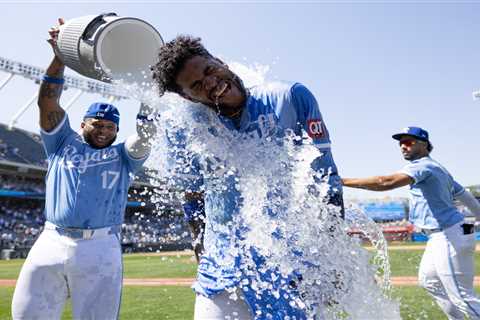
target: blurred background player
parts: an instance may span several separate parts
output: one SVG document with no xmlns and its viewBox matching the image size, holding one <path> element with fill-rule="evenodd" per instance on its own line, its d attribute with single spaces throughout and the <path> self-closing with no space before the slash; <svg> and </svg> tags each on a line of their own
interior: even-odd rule
<svg viewBox="0 0 480 320">
<path fill-rule="evenodd" d="M 385 191 L 408 185 L 410 186 L 410 208 L 409 220 L 429 238 L 421 262 L 419 270 L 419 282 L 436 300 L 440 307 L 450 319 L 464 319 L 464 315 L 468 315 L 472 319 L 480 319 L 480 301 L 473 290 L 475 238 L 474 225 L 465 222 L 464 215 L 455 207 L 454 200 L 458 200 L 480 219 L 480 205 L 473 195 L 453 179 L 449 172 L 440 164 L 429 156 L 433 148 L 427 131 L 418 127 L 407 127 L 400 133 L 393 135 L 394 139 L 398 140 L 403 157 L 409 162 L 400 172 L 385 176 L 377 176 L 365 178 L 343 178 L 343 186 L 378 191 Z"/>
<path fill-rule="evenodd" d="M 134 173 L 140 168 L 147 158 L 150 150 L 149 137 L 155 134 L 155 126 L 148 116 L 151 110 L 143 103 L 137 118 L 137 134 L 131 136 L 123 143 L 112 145 L 116 138 L 119 127 L 120 114 L 113 105 L 105 103 L 94 103 L 89 107 L 81 124 L 81 135 L 71 129 L 67 113 L 58 105 L 64 82 L 63 77 L 65 66 L 57 54 L 58 26 L 49 30 L 50 37 L 48 41 L 52 47 L 55 55 L 47 70 L 40 87 L 38 102 L 40 113 L 41 134 L 48 159 L 48 171 L 46 179 L 45 228 L 30 251 L 19 276 L 12 301 L 12 315 L 14 319 L 60 319 L 66 298 L 71 296 L 73 319 L 118 319 L 122 281 L 122 259 L 119 235 L 127 200 L 127 193 Z M 59 18 L 59 25 L 63 24 L 63 20 Z"/>
</svg>

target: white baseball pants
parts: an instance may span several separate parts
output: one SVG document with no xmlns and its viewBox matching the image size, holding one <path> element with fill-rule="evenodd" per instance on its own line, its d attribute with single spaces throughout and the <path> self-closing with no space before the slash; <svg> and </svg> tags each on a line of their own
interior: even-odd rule
<svg viewBox="0 0 480 320">
<path fill-rule="evenodd" d="M 220 293 L 209 298 L 199 294 L 196 295 L 194 316 L 194 320 L 248 320 L 253 319 L 249 307 L 246 302 L 243 294 L 239 288 L 232 294 L 225 290 Z"/>
<path fill-rule="evenodd" d="M 13 319 L 33 319 L 44 320 L 60 319 L 66 299 L 70 297 L 72 301 L 73 319 L 93 319 L 104 320 L 117 319 L 119 310 L 122 284 L 122 261 L 120 241 L 118 235 L 114 234 L 101 233 L 87 240 L 77 240 L 61 235 L 55 230 L 49 230 L 45 229 L 31 249 L 19 275 L 12 302 L 12 313 Z"/>
<path fill-rule="evenodd" d="M 430 235 L 419 269 L 419 278 L 420 286 L 424 287 L 436 300 L 440 307 L 449 319 L 464 319 L 464 315 L 468 315 L 472 319 L 480 319 L 480 299 L 476 296 L 473 288 L 474 270 L 475 233 L 465 235 L 461 226 L 464 222 L 462 221 L 440 232 L 437 232 Z"/>
</svg>

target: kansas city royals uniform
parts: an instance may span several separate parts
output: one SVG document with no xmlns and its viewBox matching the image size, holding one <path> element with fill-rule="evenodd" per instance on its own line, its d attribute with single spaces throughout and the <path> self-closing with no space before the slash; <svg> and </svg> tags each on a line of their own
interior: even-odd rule
<svg viewBox="0 0 480 320">
<path fill-rule="evenodd" d="M 290 302 L 299 296 L 290 284 L 290 280 L 274 275 L 275 271 L 264 271 L 260 277 L 272 284 L 272 291 L 281 292 L 275 297 L 266 291 L 260 294 L 251 289 L 248 273 L 257 270 L 245 270 L 238 252 L 237 239 L 241 238 L 242 230 L 233 229 L 229 222 L 239 213 L 240 195 L 237 189 L 234 175 L 223 176 L 220 184 L 223 188 L 218 188 L 219 183 L 210 175 L 205 176 L 199 173 L 214 170 L 208 163 L 202 168 L 197 157 L 193 156 L 188 160 L 190 172 L 182 172 L 191 179 L 186 189 L 191 192 L 205 190 L 204 208 L 206 219 L 204 238 L 204 252 L 199 263 L 197 280 L 193 287 L 197 295 L 197 306 L 200 300 L 203 306 L 195 311 L 197 319 L 209 313 L 211 317 L 214 309 L 205 297 L 216 299 L 212 305 L 219 303 L 225 305 L 230 301 L 225 298 L 224 289 L 240 287 L 250 311 L 250 316 L 259 319 L 284 319 L 288 316 L 292 319 L 305 319 L 305 313 Z M 300 137 L 306 132 L 315 146 L 322 151 L 322 155 L 311 164 L 314 169 L 324 174 L 330 186 L 330 201 L 340 206 L 342 202 L 342 189 L 330 148 L 330 138 L 316 100 L 309 90 L 301 84 L 273 83 L 262 86 L 251 88 L 241 118 L 239 128 L 229 119 L 220 117 L 227 128 L 263 138 L 275 135 L 282 135 L 286 129 L 292 130 Z M 196 203 L 191 202 L 184 205 L 187 219 L 196 219 L 201 210 Z M 263 263 L 263 258 L 253 250 L 251 253 L 259 269 Z M 178 132 L 176 136 L 169 135 L 178 147 L 182 145 Z M 231 309 L 238 315 L 241 311 Z"/>
<path fill-rule="evenodd" d="M 127 194 L 133 173 L 139 169 L 147 158 L 135 159 L 130 157 L 123 143 L 100 149 L 93 148 L 84 141 L 82 137 L 71 129 L 67 115 L 52 132 L 41 132 L 49 164 L 46 179 L 46 191 L 45 210 L 46 222 L 44 230 L 32 248 L 22 269 L 16 287 L 12 304 L 13 319 L 59 319 L 67 297 L 72 297 L 73 319 L 116 319 L 118 315 L 122 282 L 122 262 L 119 235 L 127 200 Z"/>
<path fill-rule="evenodd" d="M 463 214 L 458 211 L 453 202 L 455 197 L 460 195 L 466 190 L 453 179 L 447 170 L 428 156 L 412 161 L 401 170 L 415 181 L 410 187 L 411 202 L 410 207 L 410 221 L 430 236 L 419 269 L 419 282 L 434 298 L 450 319 L 464 319 L 464 314 L 473 319 L 480 319 L 480 300 L 476 297 L 473 289 L 474 267 L 475 234 L 472 225 L 465 225 Z"/>
</svg>

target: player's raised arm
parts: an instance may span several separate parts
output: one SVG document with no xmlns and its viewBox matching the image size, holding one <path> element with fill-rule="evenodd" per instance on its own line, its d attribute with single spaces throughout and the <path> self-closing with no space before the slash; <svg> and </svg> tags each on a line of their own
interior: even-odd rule
<svg viewBox="0 0 480 320">
<path fill-rule="evenodd" d="M 50 37 L 47 41 L 51 45 L 55 55 L 52 61 L 47 69 L 40 86 L 38 100 L 38 104 L 40 111 L 40 127 L 47 132 L 51 131 L 58 125 L 65 115 L 65 111 L 59 106 L 59 101 L 63 88 L 64 78 L 63 78 L 65 66 L 57 54 L 57 42 L 59 30 L 58 26 L 50 28 L 49 33 Z M 61 26 L 64 22 L 64 20 L 60 18 L 58 21 Z"/>
<path fill-rule="evenodd" d="M 384 176 L 375 176 L 364 178 L 342 178 L 342 184 L 347 187 L 371 190 L 374 191 L 385 191 L 390 190 L 404 186 L 414 183 L 414 179 L 404 173 L 395 173 L 395 174 Z"/>
<path fill-rule="evenodd" d="M 156 133 L 156 114 L 153 109 L 149 106 L 143 103 L 142 102 L 139 111 L 137 115 L 137 122 L 136 129 L 137 133 L 127 138 L 125 143 L 127 151 L 132 158 L 138 159 L 146 157 L 150 153 L 151 147 L 151 140 L 155 137 Z"/>
</svg>

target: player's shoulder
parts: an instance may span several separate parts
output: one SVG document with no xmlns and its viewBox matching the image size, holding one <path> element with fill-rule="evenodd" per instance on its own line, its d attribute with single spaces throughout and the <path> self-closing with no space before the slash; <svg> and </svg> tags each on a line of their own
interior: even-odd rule
<svg viewBox="0 0 480 320">
<path fill-rule="evenodd" d="M 412 170 L 423 171 L 432 171 L 436 169 L 437 168 L 442 167 L 436 161 L 431 158 L 427 156 L 426 156 L 409 162 L 406 166 L 406 168 L 408 168 Z"/>
<path fill-rule="evenodd" d="M 442 165 L 437 161 L 429 156 L 426 156 L 416 160 L 414 161 L 418 163 L 418 164 L 426 167 L 433 168 L 439 167 L 442 168 Z"/>
<path fill-rule="evenodd" d="M 250 89 L 251 94 L 258 99 L 273 101 L 289 101 L 310 100 L 313 98 L 313 94 L 311 92 L 306 86 L 299 82 L 276 81 L 274 82 L 267 82 L 260 85 L 254 87 Z"/>
<path fill-rule="evenodd" d="M 252 96 L 260 98 L 264 98 L 271 97 L 271 98 L 278 97 L 283 97 L 291 95 L 292 88 L 296 85 L 296 83 L 284 81 L 274 81 L 272 82 L 265 82 L 256 86 L 249 88 L 249 91 Z"/>
</svg>

